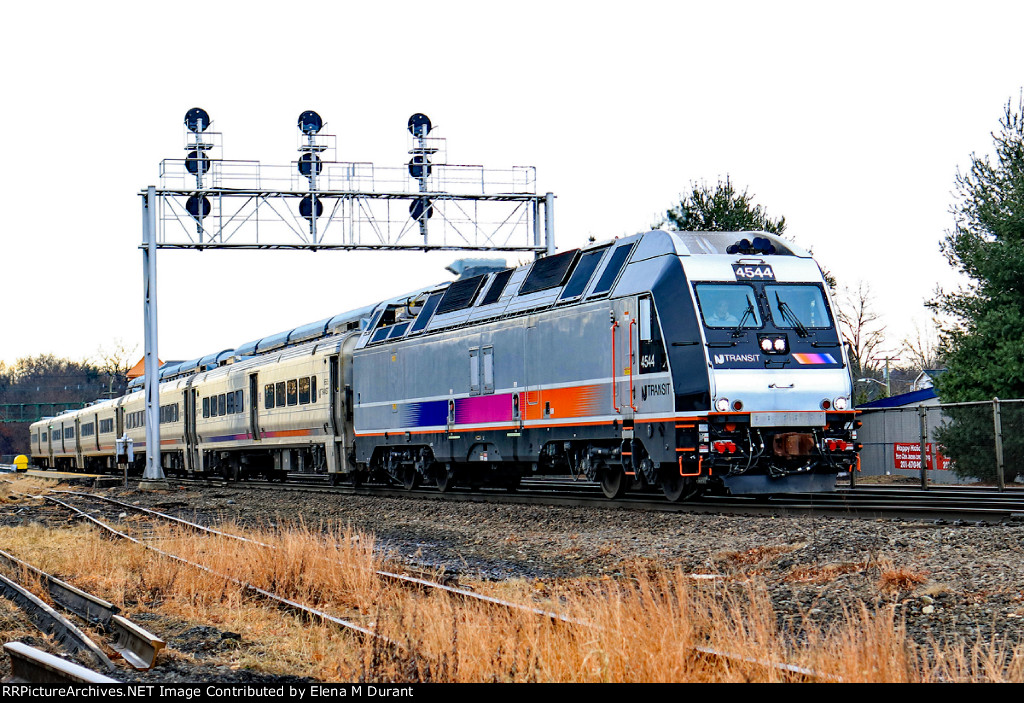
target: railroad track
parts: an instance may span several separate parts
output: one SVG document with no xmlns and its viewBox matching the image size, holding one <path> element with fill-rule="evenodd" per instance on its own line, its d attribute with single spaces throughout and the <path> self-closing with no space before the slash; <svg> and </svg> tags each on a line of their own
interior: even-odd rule
<svg viewBox="0 0 1024 703">
<path fill-rule="evenodd" d="M 577 621 L 557 613 L 484 595 L 421 577 L 392 571 L 377 570 L 373 573 L 381 579 L 401 586 L 443 592 L 466 600 L 473 601 L 508 610 L 516 610 L 558 621 L 573 622 Z M 277 550 L 275 546 L 252 539 L 228 533 L 156 511 L 98 495 L 66 491 L 53 491 L 55 493 L 98 502 L 103 505 L 112 506 L 106 513 L 118 512 L 118 518 L 125 514 L 123 511 L 132 511 L 151 518 L 155 520 L 182 526 L 199 533 L 216 536 L 247 543 L 271 550 Z"/>
<path fill-rule="evenodd" d="M 165 556 L 212 573 L 208 567 L 188 562 L 144 543 L 161 539 L 160 531 L 151 524 L 158 521 L 174 524 L 199 533 L 252 543 L 273 550 L 271 545 L 203 526 L 172 516 L 98 495 L 69 491 L 53 491 L 65 499 L 48 496 L 35 496 L 67 509 L 116 536 L 140 544 Z M 773 679 L 795 682 L 836 681 L 834 677 L 791 664 L 742 656 L 708 647 L 694 646 L 689 657 L 717 666 L 765 670 Z M 377 570 L 376 575 L 382 579 L 417 589 L 435 590 L 494 607 L 520 611 L 575 627 L 596 628 L 593 624 L 541 609 L 505 601 L 407 574 Z M 289 609 L 298 610 L 312 619 L 324 620 L 350 629 L 338 619 L 266 592 L 223 575 L 227 580 Z M 17 658 L 26 660 L 16 665 L 35 672 L 34 676 L 47 676 L 47 665 L 33 662 L 34 654 L 27 655 L 7 649 L 13 661 Z M 401 645 L 359 627 L 356 631 L 379 639 L 386 646 L 401 650 Z M 66 500 L 92 502 L 97 507 L 89 508 L 90 514 Z M 322 490 L 325 486 L 290 487 L 295 489 Z M 149 520 L 129 519 L 129 513 L 143 516 Z M 126 532 L 109 525 L 105 521 L 118 523 Z M 73 677 L 77 674 L 54 674 Z M 69 682 L 75 678 L 60 678 Z"/>
<path fill-rule="evenodd" d="M 543 609 L 499 599 L 423 578 L 390 571 L 376 570 L 375 575 L 384 580 L 404 587 L 441 592 L 490 607 L 518 611 L 573 626 L 592 628 L 592 624 Z M 244 542 L 273 550 L 275 546 L 187 521 L 180 518 L 94 494 L 65 491 L 53 492 L 69 498 L 91 502 L 103 506 L 99 511 L 122 520 L 129 511 L 150 518 L 184 527 L 198 533 Z M 766 670 L 786 681 L 797 682 L 831 681 L 836 679 L 805 668 L 789 664 L 741 656 L 707 647 L 694 647 L 690 656 L 718 666 L 743 666 Z M 124 536 L 122 532 L 103 525 L 103 521 L 61 499 L 46 497 L 50 501 L 71 509 L 80 515 L 116 534 Z M 287 600 L 289 606 L 314 617 L 320 617 L 316 612 L 310 613 L 305 607 Z M 156 529 L 150 528 L 139 531 L 136 526 L 137 533 L 151 539 L 159 533 Z M 361 628 L 360 633 L 380 637 Z M 397 645 L 388 639 L 387 644 Z M 334 624 L 344 624 L 334 619 Z M 135 524 L 141 521 L 131 520 Z"/>
<path fill-rule="evenodd" d="M 46 500 L 63 507 L 114 536 L 133 542 L 163 557 L 224 579 L 249 594 L 266 600 L 281 608 L 297 613 L 311 620 L 335 625 L 351 633 L 381 641 L 387 646 L 401 648 L 399 644 L 352 620 L 331 615 L 321 610 L 307 606 L 227 575 L 218 573 L 211 567 L 188 560 L 146 543 L 164 536 L 159 526 L 167 516 L 151 511 L 137 510 L 137 514 L 144 515 L 146 519 L 138 519 L 127 522 L 120 519 L 127 516 L 123 509 L 135 507 L 126 504 L 110 505 L 110 501 L 88 494 L 75 493 L 76 497 L 96 502 L 104 506 L 92 511 L 104 514 L 106 521 L 92 513 L 88 513 L 76 506 L 52 496 L 40 496 Z M 109 524 L 115 516 L 123 530 Z"/>
<path fill-rule="evenodd" d="M 130 667 L 140 670 L 152 669 L 165 642 L 118 613 L 118 609 L 111 603 L 79 589 L 5 552 L 0 549 L 0 568 L 10 576 L 39 583 L 56 606 L 112 638 L 108 643 Z M 80 628 L 67 617 L 35 595 L 27 586 L 0 574 L 0 595 L 16 604 L 40 631 L 50 636 L 56 646 L 73 655 L 84 657 L 94 666 L 110 673 L 115 671 L 115 665 L 89 633 Z M 115 681 L 91 670 L 19 643 L 7 643 L 4 647 L 12 662 L 12 681 L 37 683 L 54 682 L 80 682 Z"/>
<path fill-rule="evenodd" d="M 1024 488 L 1011 488 L 1001 492 L 990 489 L 967 487 L 922 489 L 900 486 L 888 487 L 859 485 L 854 488 L 838 487 L 835 493 L 781 494 L 766 496 L 707 496 L 691 501 L 671 503 L 654 493 L 632 493 L 616 501 L 607 501 L 596 485 L 583 484 L 563 478 L 524 479 L 518 491 L 512 492 L 502 489 L 471 490 L 461 487 L 443 494 L 429 487 L 409 491 L 399 487 L 369 484 L 356 488 L 349 486 L 331 486 L 326 481 L 304 478 L 282 484 L 259 481 L 226 482 L 218 479 L 172 479 L 175 485 L 228 487 L 242 489 L 309 492 L 349 496 L 379 496 L 457 501 L 570 506 L 664 512 L 732 514 L 789 514 L 873 519 L 882 518 L 925 520 L 963 524 L 986 524 L 1024 520 Z"/>
</svg>

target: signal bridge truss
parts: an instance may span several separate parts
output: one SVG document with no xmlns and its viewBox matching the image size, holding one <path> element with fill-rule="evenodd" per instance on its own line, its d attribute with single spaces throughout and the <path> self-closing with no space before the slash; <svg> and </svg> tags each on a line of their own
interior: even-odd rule
<svg viewBox="0 0 1024 703">
<path fill-rule="evenodd" d="M 427 164 L 412 178 L 409 167 L 379 167 L 367 162 L 316 162 L 317 173 L 297 161 L 288 166 L 267 166 L 255 161 L 209 160 L 198 164 L 187 159 L 171 159 L 161 162 L 160 185 L 155 191 L 156 247 L 172 249 L 476 250 L 528 251 L 538 255 L 554 252 L 553 194 L 536 195 L 536 175 L 533 166 L 497 170 L 467 165 Z"/>
<path fill-rule="evenodd" d="M 422 112 L 410 116 L 407 127 L 412 139 L 409 162 L 401 167 L 378 167 L 371 163 L 335 161 L 335 136 L 323 133 L 324 122 L 316 111 L 307 110 L 298 116 L 298 159 L 287 166 L 262 165 L 257 161 L 235 161 L 222 159 L 222 134 L 210 130 L 210 115 L 201 108 L 191 108 L 185 116 L 187 158 L 161 161 L 159 184 L 142 190 L 145 354 L 146 447 L 160 447 L 156 267 L 157 249 L 455 250 L 532 252 L 536 257 L 554 253 L 553 194 L 537 195 L 534 167 L 494 170 L 446 163 L 446 140 L 428 136 L 433 126 Z M 144 480 L 163 480 L 160 451 L 147 451 Z"/>
</svg>

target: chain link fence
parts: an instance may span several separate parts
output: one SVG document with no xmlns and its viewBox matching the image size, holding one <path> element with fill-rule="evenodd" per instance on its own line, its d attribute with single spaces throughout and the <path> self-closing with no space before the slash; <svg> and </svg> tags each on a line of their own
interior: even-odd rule
<svg viewBox="0 0 1024 703">
<path fill-rule="evenodd" d="M 1024 400 L 994 400 L 981 402 L 926 405 L 907 407 L 864 410 L 860 418 L 863 423 L 858 436 L 862 445 L 860 477 L 884 475 L 917 477 L 924 484 L 986 483 L 1002 487 L 1024 476 Z"/>
</svg>

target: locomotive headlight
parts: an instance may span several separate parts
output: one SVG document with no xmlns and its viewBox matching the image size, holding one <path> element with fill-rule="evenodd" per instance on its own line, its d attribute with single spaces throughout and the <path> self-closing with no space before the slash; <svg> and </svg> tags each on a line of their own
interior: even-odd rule
<svg viewBox="0 0 1024 703">
<path fill-rule="evenodd" d="M 725 412 L 729 410 L 729 400 L 726 398 L 720 398 L 716 400 L 715 405 L 716 410 L 720 412 Z"/>
<path fill-rule="evenodd" d="M 766 334 L 764 335 L 758 335 L 758 345 L 761 352 L 774 355 L 779 354 L 785 354 L 789 352 L 788 338 L 784 335 L 774 334 Z"/>
<path fill-rule="evenodd" d="M 848 401 L 845 397 L 839 397 L 834 399 L 833 403 L 833 407 L 837 410 L 841 411 L 846 410 Z"/>
</svg>

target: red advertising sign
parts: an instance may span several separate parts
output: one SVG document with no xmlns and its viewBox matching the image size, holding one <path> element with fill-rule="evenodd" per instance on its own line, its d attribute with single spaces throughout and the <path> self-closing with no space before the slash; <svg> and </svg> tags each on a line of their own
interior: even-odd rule
<svg viewBox="0 0 1024 703">
<path fill-rule="evenodd" d="M 921 470 L 921 452 L 920 443 L 899 442 L 894 444 L 894 452 L 893 456 L 895 469 L 910 470 Z M 926 443 L 925 448 L 926 470 L 950 470 L 952 461 L 940 452 L 936 452 L 932 443 Z M 938 466 L 934 465 L 936 456 L 938 460 Z"/>
</svg>

